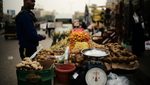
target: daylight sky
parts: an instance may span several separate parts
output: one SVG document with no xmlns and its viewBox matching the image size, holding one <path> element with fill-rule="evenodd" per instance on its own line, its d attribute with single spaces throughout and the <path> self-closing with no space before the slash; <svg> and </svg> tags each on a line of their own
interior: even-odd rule
<svg viewBox="0 0 150 85">
<path fill-rule="evenodd" d="M 73 14 L 75 11 L 79 11 L 84 12 L 85 3 L 86 4 L 90 5 L 93 4 L 97 4 L 99 6 L 104 5 L 106 4 L 106 0 L 36 0 L 36 4 L 35 7 L 38 8 L 42 8 L 48 11 L 51 11 L 56 10 L 56 12 L 61 13 L 69 14 Z M 16 14 L 18 13 L 20 9 L 23 4 L 23 0 L 3 0 L 3 6 L 4 10 L 3 10 L 5 14 L 8 9 L 12 10 L 16 10 Z"/>
</svg>

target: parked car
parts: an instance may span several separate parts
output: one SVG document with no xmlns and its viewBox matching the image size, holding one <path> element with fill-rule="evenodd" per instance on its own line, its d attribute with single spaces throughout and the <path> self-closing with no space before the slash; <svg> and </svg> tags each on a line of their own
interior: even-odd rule
<svg viewBox="0 0 150 85">
<path fill-rule="evenodd" d="M 16 39 L 16 26 L 15 22 L 10 22 L 6 21 L 5 23 L 4 30 L 4 37 L 6 41 L 9 37 L 15 37 Z"/>
</svg>

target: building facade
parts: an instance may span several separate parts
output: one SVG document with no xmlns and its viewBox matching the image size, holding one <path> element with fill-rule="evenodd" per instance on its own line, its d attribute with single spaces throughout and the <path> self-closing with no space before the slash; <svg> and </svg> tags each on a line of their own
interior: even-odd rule
<svg viewBox="0 0 150 85">
<path fill-rule="evenodd" d="M 16 15 L 15 10 L 9 9 L 7 10 L 7 14 L 13 17 Z"/>
</svg>

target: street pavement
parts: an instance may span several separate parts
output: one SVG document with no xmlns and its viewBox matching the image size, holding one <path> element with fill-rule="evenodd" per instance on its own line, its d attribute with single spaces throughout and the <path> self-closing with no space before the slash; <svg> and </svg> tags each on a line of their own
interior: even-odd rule
<svg viewBox="0 0 150 85">
<path fill-rule="evenodd" d="M 17 85 L 16 66 L 17 62 L 18 64 L 21 60 L 19 56 L 18 47 L 18 41 L 15 39 L 11 38 L 7 40 L 4 39 L 4 35 L 2 33 L 0 36 L 0 85 Z M 139 58 L 140 64 L 140 68 L 134 71 L 129 72 L 125 73 L 122 74 L 121 71 L 117 71 L 116 73 L 121 73 L 118 75 L 123 75 L 127 77 L 130 81 L 130 85 L 149 85 L 148 82 L 149 84 L 150 76 L 150 51 L 145 51 L 144 56 L 143 56 Z M 51 46 L 52 40 L 52 39 L 47 36 L 46 40 L 40 41 L 40 43 L 43 47 L 44 48 L 49 48 Z M 39 31 L 38 32 L 38 33 L 43 34 L 45 34 L 45 32 L 41 30 Z"/>
<path fill-rule="evenodd" d="M 1 54 L 0 59 L 0 85 L 17 85 L 16 82 L 17 84 L 16 78 L 17 80 L 15 72 L 16 68 L 15 70 L 15 66 L 20 60 L 20 59 L 18 51 L 18 47 L 17 40 L 5 40 L 2 34 L 0 37 L 0 56 Z"/>
</svg>

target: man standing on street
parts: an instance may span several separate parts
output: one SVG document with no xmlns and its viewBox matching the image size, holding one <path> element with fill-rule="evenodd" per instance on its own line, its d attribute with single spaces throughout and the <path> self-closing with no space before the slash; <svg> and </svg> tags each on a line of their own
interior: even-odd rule
<svg viewBox="0 0 150 85">
<path fill-rule="evenodd" d="M 35 23 L 37 20 L 35 17 L 34 13 L 30 10 L 34 9 L 35 1 L 36 0 L 23 0 L 23 5 L 21 10 L 16 17 L 16 21 L 17 35 L 19 42 L 19 47 L 20 45 L 19 50 L 21 59 L 23 59 L 25 57 L 29 57 L 37 50 L 37 46 L 38 46 L 40 40 L 44 40 L 46 37 L 42 35 L 37 34 L 37 32 L 35 27 Z"/>
</svg>

